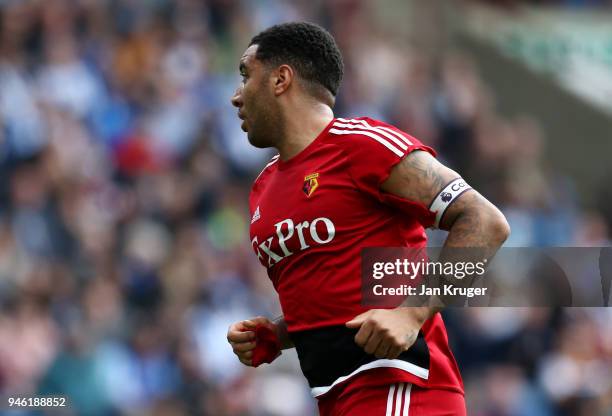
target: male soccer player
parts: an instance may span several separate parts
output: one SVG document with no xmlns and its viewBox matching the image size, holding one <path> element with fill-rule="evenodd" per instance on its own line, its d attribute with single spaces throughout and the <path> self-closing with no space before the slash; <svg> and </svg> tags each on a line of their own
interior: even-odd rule
<svg viewBox="0 0 612 416">
<path fill-rule="evenodd" d="M 253 366 L 256 332 L 262 327 L 271 329 L 283 348 L 296 348 L 303 372 L 315 396 L 322 416 L 465 415 L 462 379 L 448 344 L 446 331 L 438 307 L 431 306 L 372 309 L 361 305 L 360 250 L 365 247 L 424 247 L 426 243 L 425 227 L 437 227 L 449 231 L 443 250 L 456 247 L 486 247 L 490 257 L 509 235 L 509 226 L 500 211 L 467 184 L 455 172 L 436 161 L 434 151 L 394 126 L 365 117 L 351 119 L 335 118 L 332 109 L 343 74 L 343 59 L 331 34 L 311 23 L 286 23 L 269 28 L 254 37 L 240 60 L 241 83 L 232 99 L 250 143 L 258 148 L 275 147 L 278 151 L 254 182 L 250 198 L 250 238 L 255 252 L 278 292 L 284 316 L 274 321 L 260 316 L 232 324 L 226 337 L 242 363 Z"/>
</svg>

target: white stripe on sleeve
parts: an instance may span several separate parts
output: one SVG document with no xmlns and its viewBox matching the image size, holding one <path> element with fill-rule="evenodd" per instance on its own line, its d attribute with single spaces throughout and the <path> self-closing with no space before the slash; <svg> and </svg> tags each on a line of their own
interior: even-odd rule
<svg viewBox="0 0 612 416">
<path fill-rule="evenodd" d="M 332 128 L 328 131 L 333 134 L 343 135 L 352 134 L 359 134 L 370 137 L 375 140 L 400 157 L 404 157 L 404 152 L 399 149 L 392 144 L 386 139 L 375 133 L 371 131 L 363 130 L 341 130 Z"/>
<path fill-rule="evenodd" d="M 405 143 L 400 140 L 395 136 L 377 127 L 372 127 L 368 124 L 364 122 L 362 125 L 358 125 L 345 123 L 339 123 L 337 122 L 332 126 L 337 127 L 341 127 L 351 129 L 359 129 L 372 131 L 377 133 L 383 136 L 392 141 L 392 142 L 403 150 L 407 150 L 408 148 Z"/>
<path fill-rule="evenodd" d="M 409 146 L 413 144 L 404 134 L 384 126 L 372 126 L 365 120 L 352 119 L 348 120 L 348 119 L 339 118 L 336 120 L 346 123 L 352 123 L 359 124 L 366 127 L 376 130 L 380 132 L 384 131 L 389 133 L 397 137 L 404 142 Z"/>
</svg>

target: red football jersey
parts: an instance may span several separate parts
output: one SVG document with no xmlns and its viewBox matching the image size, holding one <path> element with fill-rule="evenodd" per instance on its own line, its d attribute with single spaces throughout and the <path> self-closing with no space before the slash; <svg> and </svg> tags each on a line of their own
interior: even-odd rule
<svg viewBox="0 0 612 416">
<path fill-rule="evenodd" d="M 412 151 L 425 150 L 436 156 L 433 150 L 397 128 L 366 117 L 351 120 L 335 118 L 306 149 L 285 162 L 275 156 L 256 179 L 250 197 L 251 226 L 250 235 L 253 249 L 264 266 L 278 294 L 289 332 L 296 345 L 302 368 L 316 396 L 325 393 L 338 383 L 357 373 L 376 368 L 378 382 L 409 382 L 419 385 L 463 391 L 461 378 L 449 347 L 445 328 L 439 313 L 424 324 L 422 332 L 427 359 L 383 360 L 362 357 L 366 352 L 353 350 L 352 334 L 342 332 L 346 322 L 369 309 L 361 305 L 361 249 L 367 247 L 425 247 L 427 239 L 424 228 L 433 225 L 436 216 L 425 205 L 382 192 L 379 187 L 388 177 L 393 167 Z M 342 346 L 314 352 L 322 342 L 332 346 L 337 338 L 346 338 Z M 355 358 L 330 372 L 322 367 L 332 367 L 353 353 Z M 327 361 L 321 361 L 320 354 L 333 357 Z"/>
</svg>

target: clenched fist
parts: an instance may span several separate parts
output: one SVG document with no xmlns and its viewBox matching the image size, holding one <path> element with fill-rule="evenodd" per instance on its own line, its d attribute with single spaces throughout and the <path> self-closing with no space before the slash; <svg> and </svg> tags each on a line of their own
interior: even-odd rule
<svg viewBox="0 0 612 416">
<path fill-rule="evenodd" d="M 394 309 L 373 309 L 359 315 L 346 323 L 347 328 L 360 328 L 355 337 L 355 342 L 364 349 L 366 353 L 375 355 L 378 359 L 395 359 L 403 352 L 409 349 L 416 340 L 420 329 L 424 323 L 435 311 L 427 307 L 401 307 Z"/>
<path fill-rule="evenodd" d="M 278 336 L 279 330 L 278 325 L 266 318 L 262 316 L 240 321 L 233 324 L 228 328 L 227 339 L 231 346 L 234 352 L 242 363 L 248 366 L 255 366 L 253 363 L 253 355 L 256 344 L 256 335 L 255 330 L 258 325 L 262 325 L 269 328 L 271 330 Z"/>
</svg>

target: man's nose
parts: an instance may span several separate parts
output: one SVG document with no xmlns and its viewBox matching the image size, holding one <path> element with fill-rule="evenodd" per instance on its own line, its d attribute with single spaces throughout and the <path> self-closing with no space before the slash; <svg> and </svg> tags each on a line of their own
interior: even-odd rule
<svg viewBox="0 0 612 416">
<path fill-rule="evenodd" d="M 241 87 L 238 87 L 235 92 L 231 99 L 231 101 L 232 105 L 239 108 L 242 106 Z"/>
</svg>

